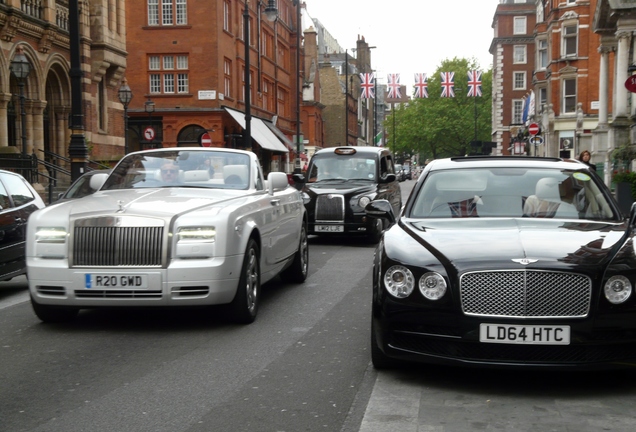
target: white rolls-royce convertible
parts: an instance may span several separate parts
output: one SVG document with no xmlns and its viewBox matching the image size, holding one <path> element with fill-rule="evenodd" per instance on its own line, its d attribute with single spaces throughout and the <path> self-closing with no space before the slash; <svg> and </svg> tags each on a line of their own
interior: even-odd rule
<svg viewBox="0 0 636 432">
<path fill-rule="evenodd" d="M 242 323 L 253 323 L 257 314 L 262 284 L 279 275 L 286 281 L 301 283 L 308 277 L 307 217 L 300 193 L 289 185 L 286 173 L 272 172 L 265 178 L 256 155 L 252 152 L 220 148 L 170 148 L 129 153 L 115 166 L 111 173 L 92 176 L 91 187 L 99 190 L 90 196 L 49 206 L 34 213 L 28 223 L 26 258 L 31 301 L 35 313 L 44 323 L 73 320 L 81 308 L 132 306 L 138 307 L 171 306 L 228 305 L 233 319 Z"/>
</svg>

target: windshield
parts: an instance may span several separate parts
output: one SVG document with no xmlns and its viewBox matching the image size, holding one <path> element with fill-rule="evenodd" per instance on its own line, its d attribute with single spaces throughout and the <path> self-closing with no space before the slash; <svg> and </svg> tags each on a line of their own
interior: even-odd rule
<svg viewBox="0 0 636 432">
<path fill-rule="evenodd" d="M 140 188 L 190 187 L 205 188 L 248 189 L 250 182 L 249 156 L 243 153 L 226 151 L 190 151 L 167 150 L 161 152 L 139 153 L 126 156 L 117 166 L 107 180 L 101 190 Z"/>
<path fill-rule="evenodd" d="M 377 177 L 377 166 L 375 158 L 361 155 L 340 155 L 332 154 L 313 158 L 308 169 L 308 180 L 310 183 L 324 181 L 333 181 L 354 180 L 375 181 Z"/>
<path fill-rule="evenodd" d="M 596 183 L 596 179 L 585 172 L 565 170 L 516 168 L 478 168 L 449 171 L 432 172 L 426 179 L 414 200 L 410 212 L 410 217 L 417 218 L 507 217 L 554 218 L 608 220 L 621 220 L 609 201 L 609 195 L 604 185 Z"/>
</svg>

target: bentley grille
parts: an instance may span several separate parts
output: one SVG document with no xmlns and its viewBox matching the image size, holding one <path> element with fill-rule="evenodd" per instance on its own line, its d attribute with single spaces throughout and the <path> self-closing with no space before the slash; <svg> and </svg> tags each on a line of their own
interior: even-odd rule
<svg viewBox="0 0 636 432">
<path fill-rule="evenodd" d="M 591 279 L 585 275 L 546 271 L 525 270 L 527 271 L 501 271 L 465 273 L 460 280 L 460 292 L 462 308 L 466 315 L 498 317 L 546 318 L 566 318 L 585 317 L 589 313 L 592 291 Z"/>
<path fill-rule="evenodd" d="M 73 251 L 73 266 L 106 266 L 111 267 L 126 266 L 160 267 L 162 263 L 162 249 L 163 227 L 135 227 L 99 226 L 76 226 L 74 230 Z"/>
<path fill-rule="evenodd" d="M 315 218 L 317 222 L 335 221 L 344 222 L 344 215 L 345 211 L 344 206 L 344 197 L 341 195 L 336 195 L 328 194 L 326 195 L 319 195 L 317 198 L 315 210 L 316 214 Z"/>
</svg>

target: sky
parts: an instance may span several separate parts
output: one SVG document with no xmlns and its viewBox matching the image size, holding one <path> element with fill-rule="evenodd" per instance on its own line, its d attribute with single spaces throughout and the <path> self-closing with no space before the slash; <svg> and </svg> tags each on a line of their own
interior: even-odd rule
<svg viewBox="0 0 636 432">
<path fill-rule="evenodd" d="M 492 68 L 492 56 L 489 52 L 494 33 L 492 22 L 499 0 L 387 0 L 383 1 L 359 0 L 305 0 L 308 15 L 319 20 L 345 50 L 355 48 L 358 35 L 363 36 L 368 44 L 377 48 L 371 50 L 371 65 L 377 71 L 378 83 L 386 83 L 386 75 L 390 73 L 401 73 L 401 84 L 412 85 L 414 73 L 426 73 L 431 76 L 445 59 L 461 58 L 476 59 L 482 71 Z"/>
</svg>

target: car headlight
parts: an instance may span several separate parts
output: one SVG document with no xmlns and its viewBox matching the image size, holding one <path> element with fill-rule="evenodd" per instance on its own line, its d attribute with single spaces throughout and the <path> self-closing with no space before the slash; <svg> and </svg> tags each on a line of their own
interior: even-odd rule
<svg viewBox="0 0 636 432">
<path fill-rule="evenodd" d="M 384 285 L 388 292 L 393 296 L 397 298 L 406 298 L 413 292 L 415 285 L 415 280 L 411 271 L 403 266 L 397 265 L 391 267 L 385 272 L 384 279 Z"/>
<path fill-rule="evenodd" d="M 216 236 L 216 232 L 215 227 L 180 227 L 177 232 L 177 241 L 214 241 Z"/>
<path fill-rule="evenodd" d="M 447 285 L 445 280 L 439 273 L 433 272 L 428 272 L 422 276 L 419 280 L 419 287 L 420 291 L 424 297 L 430 300 L 438 300 L 443 297 L 447 290 Z"/>
<path fill-rule="evenodd" d="M 304 205 L 306 205 L 311 202 L 311 198 L 310 195 L 305 192 L 302 192 L 301 195 L 302 200 Z"/>
<path fill-rule="evenodd" d="M 624 302 L 631 296 L 632 292 L 632 285 L 628 278 L 624 276 L 620 275 L 616 275 L 611 277 L 605 284 L 604 288 L 604 292 L 605 296 L 610 303 L 615 304 L 620 304 Z"/>
<path fill-rule="evenodd" d="M 366 196 L 363 196 L 359 199 L 358 204 L 361 208 L 365 208 L 371 201 L 371 199 L 370 198 Z"/>
<path fill-rule="evenodd" d="M 58 244 L 65 243 L 67 235 L 66 229 L 62 227 L 37 227 L 35 234 L 35 241 L 38 243 L 51 243 Z"/>
</svg>

